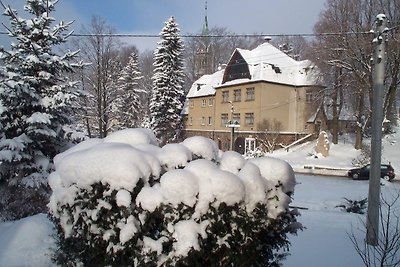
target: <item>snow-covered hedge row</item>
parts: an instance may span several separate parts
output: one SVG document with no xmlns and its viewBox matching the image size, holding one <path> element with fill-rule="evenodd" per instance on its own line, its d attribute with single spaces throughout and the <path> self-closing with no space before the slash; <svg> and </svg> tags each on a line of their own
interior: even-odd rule
<svg viewBox="0 0 400 267">
<path fill-rule="evenodd" d="M 280 248 L 289 246 L 286 235 L 290 232 L 295 233 L 300 227 L 296 220 L 296 212 L 289 210 L 290 195 L 294 190 L 295 183 L 293 170 L 285 161 L 265 157 L 246 160 L 236 152 L 220 152 L 212 140 L 201 137 L 192 137 L 178 144 L 169 144 L 160 148 L 154 135 L 147 129 L 127 129 L 112 134 L 104 139 L 89 139 L 59 155 L 54 159 L 56 170 L 48 179 L 53 192 L 49 205 L 50 214 L 59 231 L 59 250 L 56 256 L 58 262 L 64 264 L 71 262 L 94 266 L 116 265 L 155 266 L 195 265 L 199 266 L 246 266 L 269 263 L 279 259 L 276 253 Z"/>
</svg>

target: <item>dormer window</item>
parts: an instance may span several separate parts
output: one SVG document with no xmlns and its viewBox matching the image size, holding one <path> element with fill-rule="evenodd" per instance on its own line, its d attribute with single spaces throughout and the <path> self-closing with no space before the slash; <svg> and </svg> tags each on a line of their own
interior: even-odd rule
<svg viewBox="0 0 400 267">
<path fill-rule="evenodd" d="M 241 79 L 246 78 L 251 79 L 251 77 L 248 65 L 244 58 L 242 56 L 237 50 L 234 55 L 232 57 L 225 70 L 223 79 L 222 84 L 236 79 Z"/>
<path fill-rule="evenodd" d="M 275 66 L 273 66 L 274 71 L 278 74 L 282 73 L 281 72 L 280 68 Z"/>
<path fill-rule="evenodd" d="M 279 67 L 274 65 L 275 64 L 269 64 L 271 67 L 275 72 L 275 73 L 279 74 L 282 73 Z"/>
</svg>

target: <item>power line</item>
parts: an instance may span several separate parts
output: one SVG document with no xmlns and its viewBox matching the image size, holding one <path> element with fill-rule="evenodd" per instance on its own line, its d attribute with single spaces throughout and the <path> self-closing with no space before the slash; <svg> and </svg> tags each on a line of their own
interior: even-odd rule
<svg viewBox="0 0 400 267">
<path fill-rule="evenodd" d="M 306 37 L 329 36 L 357 35 L 368 35 L 373 33 L 369 31 L 363 32 L 342 32 L 320 33 L 311 33 L 289 34 L 266 34 L 262 33 L 256 34 L 230 34 L 224 35 L 220 34 L 214 35 L 206 35 L 206 36 L 199 34 L 184 34 L 178 36 L 186 38 L 234 38 L 240 37 L 253 38 L 262 38 L 266 36 L 273 37 Z M 86 33 L 73 33 L 68 36 L 77 37 L 109 37 L 114 38 L 112 37 L 123 38 L 160 38 L 160 34 L 141 34 L 125 33 L 127 34 L 119 33 L 96 34 Z M 1 30 L 0 35 L 7 35 L 10 33 Z M 394 26 L 391 30 L 395 28 Z"/>
</svg>

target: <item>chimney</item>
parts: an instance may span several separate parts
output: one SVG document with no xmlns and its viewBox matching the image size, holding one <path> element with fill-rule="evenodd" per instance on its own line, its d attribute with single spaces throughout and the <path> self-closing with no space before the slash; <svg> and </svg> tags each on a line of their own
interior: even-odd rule
<svg viewBox="0 0 400 267">
<path fill-rule="evenodd" d="M 269 36 L 265 36 L 264 39 L 266 43 L 271 43 L 269 42 L 273 39 Z"/>
</svg>

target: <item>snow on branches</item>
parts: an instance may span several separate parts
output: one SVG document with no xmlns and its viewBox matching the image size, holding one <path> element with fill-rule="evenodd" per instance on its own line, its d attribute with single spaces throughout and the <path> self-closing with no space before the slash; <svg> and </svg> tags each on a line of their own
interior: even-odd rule
<svg viewBox="0 0 400 267">
<path fill-rule="evenodd" d="M 67 142 L 64 136 L 63 127 L 71 122 L 72 102 L 76 96 L 76 83 L 68 81 L 64 74 L 74 71 L 70 61 L 76 56 L 76 52 L 68 52 L 60 56 L 54 52 L 54 47 L 65 42 L 66 34 L 69 25 L 62 22 L 53 26 L 55 20 L 50 16 L 56 2 L 50 1 L 28 0 L 25 8 L 33 17 L 29 19 L 24 19 L 18 16 L 16 11 L 8 7 L 3 14 L 10 19 L 11 26 L 8 30 L 10 36 L 17 41 L 11 45 L 11 51 L 6 51 L 0 47 L 0 61 L 4 63 L 0 68 L 0 101 L 1 105 L 0 122 L 2 127 L 0 147 L 1 155 L 12 155 L 8 157 L 0 157 L 1 162 L 0 169 L 1 179 L 14 184 L 21 184 L 35 187 L 47 183 L 46 179 L 51 169 L 51 164 L 47 164 L 47 168 L 37 162 L 45 158 L 50 162 L 55 155 L 62 151 Z M 10 140 L 21 140 L 20 149 L 15 149 L 8 145 Z"/>
<path fill-rule="evenodd" d="M 5 26 L 9 35 L 14 41 L 11 45 L 11 50 L 7 51 L 0 46 L 0 112 L 0 181 L 5 188 L 7 196 L 0 201 L 0 207 L 4 205 L 10 214 L 21 214 L 25 216 L 44 211 L 48 192 L 47 177 L 53 168 L 52 159 L 56 154 L 64 150 L 69 143 L 65 129 L 72 123 L 71 115 L 74 110 L 73 102 L 77 95 L 76 83 L 67 78 L 68 73 L 73 72 L 74 68 L 71 62 L 75 57 L 77 52 L 67 52 L 61 55 L 55 53 L 55 47 L 63 44 L 70 33 L 66 32 L 70 23 L 61 22 L 57 24 L 50 14 L 54 9 L 57 1 L 27 0 L 25 9 L 32 17 L 28 19 L 21 18 L 15 10 L 2 4 L 5 9 L 4 15 L 10 19 L 10 27 Z M 40 202 L 37 207 L 27 208 L 33 203 L 32 199 Z M 12 206 L 19 210 L 10 210 Z M 10 216 L 13 220 L 19 216 Z M 3 199 L 8 199 L 5 204 Z"/>
<path fill-rule="evenodd" d="M 165 26 L 160 34 L 161 38 L 154 53 L 154 74 L 152 78 L 153 82 L 153 91 L 150 103 L 151 127 L 155 132 L 162 145 L 177 138 L 179 128 L 181 123 L 180 119 L 185 94 L 183 88 L 184 78 L 183 67 L 183 43 L 179 34 L 179 29 L 174 17 L 172 17 L 165 22 Z"/>
<path fill-rule="evenodd" d="M 89 139 L 58 155 L 55 159 L 56 171 L 50 175 L 49 182 L 53 192 L 49 206 L 51 215 L 59 230 L 60 246 L 59 262 L 81 262 L 85 265 L 100 265 L 107 264 L 147 266 L 159 265 L 174 266 L 181 264 L 192 266 L 197 262 L 204 266 L 228 265 L 241 262 L 272 262 L 275 249 L 288 246 L 287 233 L 297 231 L 296 212 L 289 210 L 290 195 L 294 190 L 295 179 L 293 169 L 284 161 L 268 158 L 260 158 L 255 161 L 246 161 L 239 153 L 219 151 L 214 141 L 203 137 L 188 138 L 183 142 L 159 147 L 155 136 L 149 129 L 124 129 L 101 139 Z"/>
</svg>

